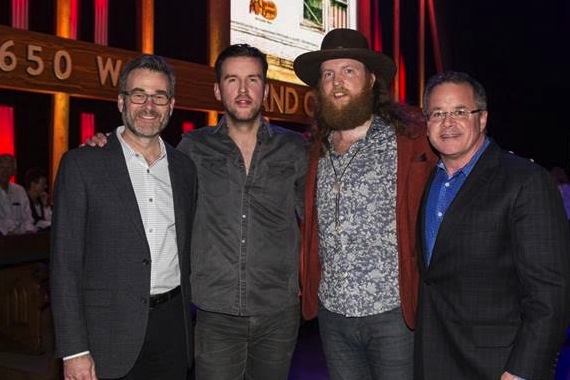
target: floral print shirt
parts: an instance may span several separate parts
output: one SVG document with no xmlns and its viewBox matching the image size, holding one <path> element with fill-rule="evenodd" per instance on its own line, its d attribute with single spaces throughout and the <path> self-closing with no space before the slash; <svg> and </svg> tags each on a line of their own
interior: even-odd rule
<svg viewBox="0 0 570 380">
<path fill-rule="evenodd" d="M 397 154 L 396 135 L 394 129 L 375 116 L 365 138 L 354 143 L 346 153 L 340 155 L 333 150 L 331 137 L 331 150 L 319 159 L 317 186 L 317 201 L 319 232 L 319 251 L 322 267 L 322 277 L 319 289 L 319 301 L 328 310 L 349 317 L 359 317 L 377 314 L 394 309 L 400 305 L 398 282 L 398 257 L 396 227 L 396 188 Z"/>
</svg>

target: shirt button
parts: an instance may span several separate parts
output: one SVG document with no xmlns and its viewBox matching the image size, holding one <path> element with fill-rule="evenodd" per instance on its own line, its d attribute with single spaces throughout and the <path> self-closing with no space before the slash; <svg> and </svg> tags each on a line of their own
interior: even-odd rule
<svg viewBox="0 0 570 380">
<path fill-rule="evenodd" d="M 246 216 L 244 213 L 242 216 L 242 219 L 245 219 L 246 217 Z"/>
<path fill-rule="evenodd" d="M 243 238 L 241 241 L 242 244 L 246 242 L 245 238 L 244 240 Z"/>
<path fill-rule="evenodd" d="M 147 169 L 146 172 L 149 173 L 150 173 L 150 169 Z"/>
<path fill-rule="evenodd" d="M 145 259 L 142 260 L 142 264 L 146 266 L 149 265 L 150 261 L 149 260 L 145 258 Z"/>
<path fill-rule="evenodd" d="M 153 203 L 151 202 L 153 202 L 153 198 L 149 198 L 149 202 Z"/>
<path fill-rule="evenodd" d="M 437 215 L 437 216 L 441 218 L 443 214 L 442 212 L 438 212 Z"/>
<path fill-rule="evenodd" d="M 149 233 L 152 233 L 153 231 L 152 227 L 150 230 L 149 228 Z"/>
<path fill-rule="evenodd" d="M 450 185 L 449 181 L 448 183 L 447 181 L 444 185 L 445 187 L 449 187 Z"/>
</svg>

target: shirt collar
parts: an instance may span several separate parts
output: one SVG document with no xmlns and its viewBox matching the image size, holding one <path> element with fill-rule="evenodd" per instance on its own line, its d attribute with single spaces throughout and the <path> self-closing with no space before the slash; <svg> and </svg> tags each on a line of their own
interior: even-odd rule
<svg viewBox="0 0 570 380">
<path fill-rule="evenodd" d="M 452 177 L 462 174 L 467 177 L 473 169 L 478 160 L 490 143 L 489 137 L 485 136 L 484 141 L 482 145 L 466 165 L 455 172 Z M 445 166 L 442 160 L 440 159 L 437 165 L 438 169 L 446 172 Z"/>
<path fill-rule="evenodd" d="M 119 140 L 123 150 L 126 159 L 128 160 L 136 156 L 140 153 L 137 152 L 123 139 L 122 134 L 125 129 L 125 126 L 119 126 L 116 130 L 116 135 Z M 164 143 L 161 137 L 159 135 L 159 142 L 161 154 L 155 162 L 157 162 L 164 158 L 166 154 L 166 151 Z"/>
<path fill-rule="evenodd" d="M 257 136 L 260 141 L 262 141 L 263 137 L 267 135 L 270 139 L 275 133 L 273 127 L 264 117 L 260 116 L 261 121 L 261 125 L 257 133 Z M 221 133 L 228 134 L 227 120 L 226 116 L 223 116 L 215 127 L 214 126 L 213 134 Z"/>
</svg>

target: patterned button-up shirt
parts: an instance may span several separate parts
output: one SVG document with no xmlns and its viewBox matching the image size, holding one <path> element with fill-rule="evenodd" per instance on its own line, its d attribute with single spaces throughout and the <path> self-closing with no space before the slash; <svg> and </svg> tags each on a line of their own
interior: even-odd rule
<svg viewBox="0 0 570 380">
<path fill-rule="evenodd" d="M 340 155 L 332 150 L 319 159 L 317 186 L 317 201 L 319 232 L 319 250 L 322 266 L 322 277 L 319 289 L 319 300 L 327 310 L 351 317 L 373 315 L 394 309 L 400 305 L 398 282 L 398 256 L 396 230 L 396 184 L 397 156 L 396 135 L 394 129 L 375 116 L 365 138 L 353 144 L 345 154 Z"/>
</svg>

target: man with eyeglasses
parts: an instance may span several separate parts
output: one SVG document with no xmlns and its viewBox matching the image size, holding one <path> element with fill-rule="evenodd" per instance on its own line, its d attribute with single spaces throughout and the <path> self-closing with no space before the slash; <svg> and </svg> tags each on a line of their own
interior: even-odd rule
<svg viewBox="0 0 570 380">
<path fill-rule="evenodd" d="M 558 190 L 547 171 L 532 162 L 505 151 L 486 135 L 488 115 L 485 89 L 480 83 L 465 73 L 448 72 L 433 76 L 426 85 L 423 108 L 426 115 L 429 141 L 440 154 L 441 158 L 426 188 L 419 213 L 419 261 L 421 278 L 415 346 L 415 380 L 443 379 L 504 380 L 523 379 L 532 380 L 553 379 L 556 353 L 563 341 L 570 319 L 570 241 L 564 209 Z"/>
<path fill-rule="evenodd" d="M 104 148 L 85 147 L 67 152 L 61 160 L 54 190 L 55 194 L 50 265 L 51 302 L 56 336 L 56 354 L 63 358 L 64 379 L 162 379 L 185 380 L 193 358 L 192 324 L 190 312 L 190 244 L 197 188 L 196 170 L 192 160 L 163 141 L 158 134 L 167 126 L 174 107 L 175 76 L 169 66 L 159 56 L 143 55 L 127 63 L 121 71 L 117 104 L 124 124 L 108 136 L 108 142 Z"/>
</svg>

